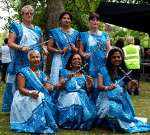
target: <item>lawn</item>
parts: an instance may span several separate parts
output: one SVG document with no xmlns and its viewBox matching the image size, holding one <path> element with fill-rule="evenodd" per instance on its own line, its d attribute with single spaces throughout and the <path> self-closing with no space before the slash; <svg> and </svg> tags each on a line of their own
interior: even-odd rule
<svg viewBox="0 0 150 135">
<path fill-rule="evenodd" d="M 136 114 L 138 115 L 136 116 L 147 117 L 148 117 L 150 123 L 150 86 L 149 82 L 145 82 L 141 81 L 140 85 L 142 90 L 140 96 L 133 96 L 131 97 L 132 99 Z M 84 131 L 68 130 L 60 129 L 58 133 L 55 135 L 120 135 L 125 134 L 123 135 L 128 135 L 128 133 L 124 133 L 114 132 L 108 129 L 100 128 L 96 127 L 98 128 L 95 128 L 90 131 Z M 31 135 L 29 134 L 21 133 L 17 133 L 10 130 L 9 127 L 9 113 L 2 113 L 0 110 L 0 135 Z M 2 100 L 3 90 L 5 86 L 3 85 L 5 84 L 0 84 L 0 109 L 2 105 Z M 150 135 L 150 131 L 149 133 L 140 133 L 140 135 Z M 139 133 L 138 133 L 134 135 L 139 135 Z"/>
</svg>

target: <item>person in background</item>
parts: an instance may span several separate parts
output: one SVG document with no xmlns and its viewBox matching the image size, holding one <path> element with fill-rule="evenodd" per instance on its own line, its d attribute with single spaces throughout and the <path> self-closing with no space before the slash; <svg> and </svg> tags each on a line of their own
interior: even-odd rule
<svg viewBox="0 0 150 135">
<path fill-rule="evenodd" d="M 141 75 L 140 75 L 142 71 L 142 68 L 145 68 L 143 66 L 145 54 L 144 55 L 144 50 L 143 46 L 142 46 L 139 38 L 138 37 L 134 37 L 134 44 L 138 46 L 139 46 L 140 50 L 140 69 L 136 71 L 138 72 L 135 71 L 137 75 L 138 84 L 140 84 L 140 81 Z M 140 87 L 133 92 L 135 93 L 133 94 L 138 95 L 141 90 Z"/>
<path fill-rule="evenodd" d="M 51 67 L 50 77 L 50 82 L 55 85 L 56 84 L 59 82 L 59 70 L 65 67 L 66 64 L 69 58 L 73 52 L 78 52 L 78 50 L 77 45 L 76 47 L 79 32 L 71 27 L 72 17 L 72 15 L 68 12 L 64 12 L 59 16 L 60 27 L 54 28 L 50 30 L 49 31 L 49 38 L 48 47 L 48 51 L 52 53 L 53 55 Z"/>
<path fill-rule="evenodd" d="M 140 54 L 140 47 L 136 45 L 135 46 L 134 37 L 130 36 L 129 35 L 126 39 L 127 43 L 127 45 L 123 47 L 123 51 L 125 56 L 125 61 L 126 65 L 129 70 L 132 70 L 132 74 L 131 72 L 133 78 L 139 82 L 140 78 L 140 59 L 141 61 Z M 133 91 L 129 89 L 128 90 L 129 94 L 139 95 L 140 91 L 139 84 L 137 88 L 138 89 L 136 89 Z"/>
<path fill-rule="evenodd" d="M 145 57 L 143 45 L 142 47 L 141 42 L 139 38 L 138 37 L 134 37 L 134 44 L 140 47 L 140 53 L 141 63 L 144 62 L 144 57 Z"/>
<path fill-rule="evenodd" d="M 0 49 L 1 55 L 2 61 L 1 59 L 2 64 L 1 73 L 1 82 L 5 82 L 4 83 L 6 82 L 5 78 L 6 80 L 7 68 L 8 66 L 11 61 L 10 52 L 10 50 L 8 46 L 8 38 L 5 38 L 4 40 L 4 44 Z"/>
<path fill-rule="evenodd" d="M 107 33 L 99 30 L 99 26 L 100 22 L 99 19 L 100 19 L 99 15 L 95 13 L 91 13 L 89 17 L 89 31 L 85 32 L 80 32 L 80 52 L 81 56 L 87 61 L 88 65 L 88 73 L 94 80 L 94 88 L 92 96 L 94 101 L 95 101 L 98 93 L 97 86 L 97 79 L 98 72 L 103 71 L 101 70 L 105 71 L 106 69 L 105 67 L 106 63 L 106 59 L 107 53 L 110 49 L 111 48 L 110 39 Z"/>
<path fill-rule="evenodd" d="M 61 86 L 63 86 L 61 90 L 60 88 L 60 93 L 58 98 L 57 105 L 56 103 L 58 110 L 58 122 L 59 126 L 68 129 L 73 129 L 88 130 L 92 128 L 95 119 L 96 113 L 96 109 L 94 104 L 90 98 L 89 99 L 88 94 L 92 89 L 92 79 L 90 76 L 86 76 L 80 68 L 83 66 L 83 61 L 80 55 L 78 54 L 74 54 L 72 55 L 71 55 L 66 66 L 66 69 L 61 69 L 60 72 L 60 80 L 59 82 L 64 85 Z"/>
<path fill-rule="evenodd" d="M 56 108 L 53 102 L 51 95 L 51 91 L 55 90 L 54 89 L 54 86 L 49 83 L 48 82 L 46 75 L 39 69 L 40 63 L 40 55 L 39 51 L 35 50 L 32 50 L 28 52 L 28 54 L 29 66 L 27 66 L 23 68 L 17 73 L 16 77 L 17 85 L 12 104 L 11 108 L 10 119 L 10 126 L 11 130 L 18 132 L 40 133 L 55 133 L 58 129 L 57 125 L 55 121 L 56 112 Z"/>
<path fill-rule="evenodd" d="M 21 10 L 21 14 L 22 18 L 21 22 L 17 22 L 17 21 L 11 23 L 9 31 L 8 42 L 8 46 L 10 47 L 11 57 L 11 62 L 8 67 L 8 75 L 5 89 L 3 97 L 3 101 L 2 110 L 4 112 L 9 112 L 10 110 L 11 105 L 13 97 L 13 94 L 16 89 L 15 86 L 15 82 L 16 74 L 21 68 L 29 65 L 29 62 L 27 58 L 27 54 L 29 50 L 38 50 L 40 53 L 43 47 L 45 53 L 47 53 L 47 51 L 43 44 L 39 44 L 43 42 L 43 35 L 40 27 L 37 26 L 32 23 L 33 19 L 34 11 L 33 7 L 30 5 L 25 5 Z"/>
<path fill-rule="evenodd" d="M 115 46 L 121 49 L 124 47 L 124 39 L 122 38 L 118 38 L 118 39 L 115 44 Z"/>
<path fill-rule="evenodd" d="M 98 78 L 98 88 L 100 92 L 99 93 L 96 104 L 97 112 L 97 116 L 96 121 L 97 119 L 97 124 L 100 126 L 108 127 L 114 131 L 119 131 L 131 133 L 144 132 L 150 131 L 150 124 L 145 123 L 147 119 L 145 118 L 136 117 L 133 106 L 132 105 L 130 97 L 126 89 L 126 84 L 129 89 L 135 89 L 138 85 L 136 80 L 131 80 L 129 76 L 130 76 L 131 71 L 127 72 L 128 71 L 125 65 L 124 60 L 124 56 L 122 50 L 118 48 L 114 47 L 109 51 L 108 56 L 106 62 L 107 71 L 99 73 Z M 126 73 L 125 75 L 122 71 L 123 69 Z"/>
</svg>

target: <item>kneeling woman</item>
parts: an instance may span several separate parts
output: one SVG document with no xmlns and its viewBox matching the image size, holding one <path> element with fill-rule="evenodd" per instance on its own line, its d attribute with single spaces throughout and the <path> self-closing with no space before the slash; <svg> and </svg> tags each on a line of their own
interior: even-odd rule
<svg viewBox="0 0 150 135">
<path fill-rule="evenodd" d="M 131 101 L 127 91 L 125 88 L 125 79 L 122 79 L 125 77 L 124 74 L 126 70 L 124 62 L 124 58 L 122 52 L 119 48 L 114 48 L 109 51 L 106 63 L 107 69 L 107 71 L 105 72 L 100 73 L 98 77 L 98 87 L 100 91 L 98 97 L 96 104 L 97 110 L 97 117 L 99 121 L 97 121 L 98 124 L 102 126 L 103 125 L 112 129 L 113 130 L 117 130 L 131 133 L 140 132 L 150 131 L 150 124 L 147 124 L 143 121 L 141 121 L 145 119 L 141 119 L 135 116 L 134 109 L 133 109 Z M 134 80 L 126 80 L 127 86 L 133 89 L 134 87 L 134 90 L 137 86 L 137 82 Z"/>
<path fill-rule="evenodd" d="M 60 91 L 60 93 L 58 99 L 57 108 L 58 106 L 58 117 L 59 115 L 58 122 L 59 126 L 64 128 L 71 129 L 89 130 L 91 128 L 96 115 L 96 109 L 94 105 L 90 99 L 87 94 L 87 90 L 90 90 L 92 85 L 92 78 L 89 76 L 86 77 L 80 70 L 80 66 L 81 67 L 83 63 L 82 62 L 81 56 L 79 54 L 75 54 L 70 57 L 68 62 L 66 66 L 66 69 L 62 69 L 60 73 L 61 77 L 60 78 L 60 82 L 63 83 L 64 81 L 64 89 Z"/>
<path fill-rule="evenodd" d="M 42 133 L 55 133 L 57 130 L 57 125 L 54 118 L 55 111 L 55 107 L 53 103 L 52 102 L 51 94 L 50 94 L 53 89 L 52 85 L 46 82 L 47 81 L 46 76 L 43 72 L 38 69 L 40 62 L 40 53 L 37 51 L 30 51 L 28 54 L 28 58 L 30 63 L 29 67 L 22 68 L 20 71 L 17 75 L 17 84 L 18 90 L 15 92 L 12 105 L 10 117 L 10 125 L 11 129 L 16 131 L 19 132 Z"/>
</svg>

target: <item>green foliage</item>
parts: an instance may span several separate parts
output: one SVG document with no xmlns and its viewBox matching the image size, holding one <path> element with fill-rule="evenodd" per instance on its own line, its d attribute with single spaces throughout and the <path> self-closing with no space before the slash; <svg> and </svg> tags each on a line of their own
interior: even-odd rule
<svg viewBox="0 0 150 135">
<path fill-rule="evenodd" d="M 141 32 L 129 29 L 127 29 L 122 27 L 114 26 L 113 24 L 111 31 L 108 31 L 108 33 L 111 38 L 112 45 L 114 45 L 118 39 L 118 38 L 123 37 L 121 38 L 126 38 L 126 36 L 130 36 L 129 35 L 134 37 L 138 37 L 139 38 L 141 42 L 141 46 L 143 46 L 145 48 L 149 48 L 150 46 L 150 42 L 149 35 L 146 33 Z M 126 45 L 126 42 L 125 43 Z"/>
<path fill-rule="evenodd" d="M 9 0 L 10 6 L 17 14 L 16 14 L 10 19 L 13 20 L 21 20 L 21 13 L 20 15 L 21 11 L 20 13 L 22 7 L 25 5 L 31 5 L 33 6 L 35 11 L 34 18 L 34 23 L 39 25 L 42 26 L 40 27 L 45 26 L 46 20 L 46 0 L 33 0 L 35 1 L 31 0 L 15 0 L 13 1 Z"/>
<path fill-rule="evenodd" d="M 81 31 L 85 31 L 88 30 L 88 19 L 89 15 L 91 12 L 95 12 L 98 6 L 99 6 L 100 0 L 66 0 L 65 3 L 65 10 L 70 12 L 73 16 L 73 24 L 77 29 Z"/>
<path fill-rule="evenodd" d="M 4 40 L 7 36 L 7 34 L 5 33 L 0 33 L 0 47 L 4 42 Z"/>
</svg>

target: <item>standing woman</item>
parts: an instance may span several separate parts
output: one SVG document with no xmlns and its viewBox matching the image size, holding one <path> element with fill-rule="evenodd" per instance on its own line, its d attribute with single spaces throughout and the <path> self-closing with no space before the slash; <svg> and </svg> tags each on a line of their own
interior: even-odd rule
<svg viewBox="0 0 150 135">
<path fill-rule="evenodd" d="M 89 31 L 85 32 L 81 32 L 80 35 L 80 52 L 81 56 L 83 56 L 87 61 L 89 65 L 88 73 L 94 78 L 94 88 L 97 88 L 96 79 L 98 72 L 101 71 L 105 70 L 106 58 L 107 52 L 110 48 L 110 39 L 107 33 L 105 32 L 100 31 L 99 28 L 100 21 L 99 20 L 99 15 L 95 13 L 92 13 L 89 18 Z M 93 97 L 95 101 L 96 96 L 96 92 L 94 89 L 94 94 L 95 96 Z"/>
<path fill-rule="evenodd" d="M 73 52 L 78 52 L 78 48 L 76 47 L 78 36 L 78 31 L 77 31 L 71 27 L 72 17 L 72 15 L 71 14 L 67 12 L 63 12 L 60 16 L 59 19 L 60 23 L 60 27 L 55 28 L 50 30 L 49 33 L 49 39 L 50 39 L 48 43 L 48 51 L 53 53 L 52 66 L 51 65 L 50 82 L 54 85 L 58 83 L 59 79 L 59 70 L 63 68 L 66 64 L 68 60 L 68 59 Z"/>
<path fill-rule="evenodd" d="M 9 112 L 13 96 L 13 94 L 15 90 L 15 82 L 16 74 L 20 68 L 27 66 L 29 63 L 27 57 L 27 52 L 32 49 L 34 49 L 40 51 L 44 47 L 40 44 L 39 43 L 43 42 L 42 33 L 41 28 L 32 24 L 33 19 L 34 11 L 33 7 L 31 5 L 27 5 L 22 8 L 21 13 L 22 17 L 22 21 L 20 22 L 13 22 L 10 27 L 8 41 L 8 45 L 11 49 L 11 58 L 12 60 L 8 68 L 8 76 L 5 89 L 3 100 L 3 106 L 2 111 L 7 112 Z M 45 49 L 44 49 L 45 51 L 47 50 Z"/>
</svg>

